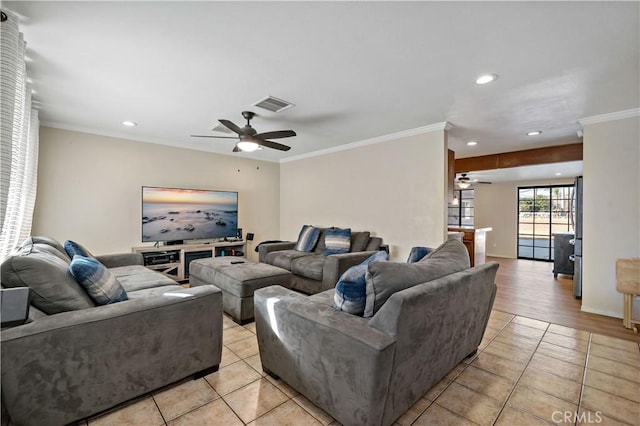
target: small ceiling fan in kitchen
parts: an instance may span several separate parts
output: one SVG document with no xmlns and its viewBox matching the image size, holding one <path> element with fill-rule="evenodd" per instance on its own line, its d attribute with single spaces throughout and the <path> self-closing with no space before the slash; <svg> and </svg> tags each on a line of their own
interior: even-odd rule
<svg viewBox="0 0 640 426">
<path fill-rule="evenodd" d="M 251 152 L 263 147 L 284 151 L 292 149 L 288 146 L 268 139 L 278 139 L 296 136 L 296 132 L 292 130 L 284 130 L 259 133 L 249 124 L 255 113 L 250 111 L 243 111 L 242 115 L 247 121 L 245 127 L 240 127 L 228 120 L 222 119 L 218 120 L 221 124 L 239 136 L 228 136 L 200 135 L 191 135 L 191 137 L 227 139 L 234 139 L 239 140 L 232 152 L 246 151 L 244 152 Z"/>
<path fill-rule="evenodd" d="M 476 179 L 473 180 L 467 176 L 467 173 L 461 173 L 460 177 L 456 180 L 456 181 L 458 188 L 463 189 L 467 189 L 471 187 L 472 183 L 475 184 L 490 184 L 493 182 L 483 181 L 479 181 Z"/>
</svg>

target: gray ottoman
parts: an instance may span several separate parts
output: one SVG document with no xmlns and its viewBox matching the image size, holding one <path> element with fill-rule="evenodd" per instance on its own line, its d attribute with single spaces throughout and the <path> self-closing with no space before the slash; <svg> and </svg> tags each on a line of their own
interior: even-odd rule
<svg viewBox="0 0 640 426">
<path fill-rule="evenodd" d="M 190 286 L 213 285 L 217 287 L 222 291 L 223 299 L 223 310 L 231 316 L 236 323 L 244 324 L 254 320 L 254 308 L 253 295 L 255 290 L 261 288 L 273 285 L 280 285 L 284 287 L 290 287 L 291 273 L 287 270 L 263 263 L 258 263 L 238 257 L 216 257 L 194 260 L 189 265 L 189 272 Z"/>
</svg>

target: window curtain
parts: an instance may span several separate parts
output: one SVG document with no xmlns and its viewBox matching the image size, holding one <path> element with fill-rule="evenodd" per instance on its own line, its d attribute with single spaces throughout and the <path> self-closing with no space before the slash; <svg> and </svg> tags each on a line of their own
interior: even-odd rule
<svg viewBox="0 0 640 426">
<path fill-rule="evenodd" d="M 0 24 L 0 181 L 0 217 L 1 223 L 0 246 L 0 261 L 4 260 L 18 244 L 30 235 L 36 193 L 39 131 L 38 112 L 31 106 L 31 84 L 27 82 L 25 57 L 26 45 L 19 30 L 17 16 L 3 9 L 3 20 Z"/>
</svg>

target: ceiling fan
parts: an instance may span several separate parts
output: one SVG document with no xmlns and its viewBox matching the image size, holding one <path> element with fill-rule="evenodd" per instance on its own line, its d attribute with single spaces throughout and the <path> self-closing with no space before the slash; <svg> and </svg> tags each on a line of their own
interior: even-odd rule
<svg viewBox="0 0 640 426">
<path fill-rule="evenodd" d="M 250 111 L 243 111 L 242 115 L 247 121 L 246 125 L 241 128 L 229 120 L 221 119 L 218 121 L 228 129 L 238 134 L 237 137 L 201 135 L 191 135 L 191 137 L 211 138 L 232 139 L 238 139 L 239 141 L 234 148 L 232 152 L 237 152 L 241 151 L 250 152 L 255 151 L 261 147 L 265 147 L 283 151 L 287 151 L 291 149 L 289 146 L 268 140 L 266 139 L 275 139 L 296 136 L 295 130 L 284 130 L 259 133 L 250 125 L 250 121 L 256 114 Z"/>
<path fill-rule="evenodd" d="M 457 184 L 460 189 L 468 189 L 471 185 L 473 183 L 486 184 L 490 184 L 493 182 L 483 181 L 479 181 L 475 179 L 472 181 L 467 175 L 467 173 L 461 173 L 461 175 L 457 180 Z"/>
</svg>

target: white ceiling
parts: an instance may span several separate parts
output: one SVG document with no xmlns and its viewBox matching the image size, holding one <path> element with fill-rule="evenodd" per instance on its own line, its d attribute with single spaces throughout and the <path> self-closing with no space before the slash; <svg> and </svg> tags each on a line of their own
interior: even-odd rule
<svg viewBox="0 0 640 426">
<path fill-rule="evenodd" d="M 639 2 L 141 2 L 3 2 L 3 7 L 19 14 L 28 49 L 28 67 L 43 125 L 228 154 L 234 146 L 234 140 L 192 139 L 189 134 L 207 134 L 221 117 L 242 125 L 241 111 L 249 109 L 259 114 L 252 123 L 259 132 L 294 128 L 297 137 L 279 140 L 293 147 L 285 153 L 268 149 L 239 155 L 273 161 L 446 121 L 452 124 L 448 142 L 458 158 L 576 142 L 579 118 L 639 108 L 640 43 Z M 296 107 L 277 114 L 250 105 L 269 94 L 295 103 Z M 486 72 L 500 74 L 497 82 L 482 86 L 474 84 L 475 77 Z M 124 119 L 139 122 L 138 127 L 126 128 L 120 124 Z M 540 137 L 526 137 L 526 131 L 542 129 Z M 466 146 L 468 139 L 480 142 L 472 148 Z"/>
</svg>

